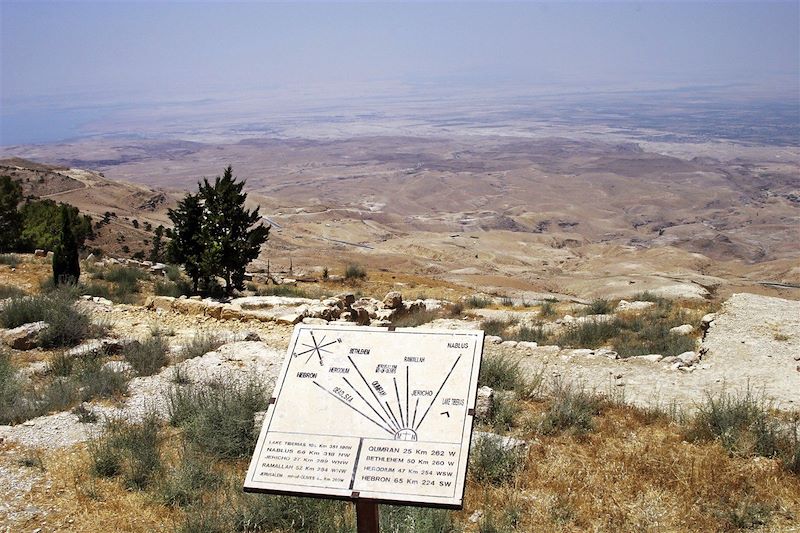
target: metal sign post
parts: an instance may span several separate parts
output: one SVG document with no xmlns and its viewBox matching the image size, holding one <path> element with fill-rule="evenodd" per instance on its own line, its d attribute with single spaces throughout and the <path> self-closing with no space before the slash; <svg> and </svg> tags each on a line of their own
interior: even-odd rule
<svg viewBox="0 0 800 533">
<path fill-rule="evenodd" d="M 455 509 L 462 508 L 478 378 L 483 347 L 483 331 L 475 330 L 388 329 L 330 325 L 322 326 L 300 324 L 295 328 L 244 483 L 244 491 L 350 500 L 355 502 L 359 532 L 378 532 L 378 502 Z"/>
</svg>

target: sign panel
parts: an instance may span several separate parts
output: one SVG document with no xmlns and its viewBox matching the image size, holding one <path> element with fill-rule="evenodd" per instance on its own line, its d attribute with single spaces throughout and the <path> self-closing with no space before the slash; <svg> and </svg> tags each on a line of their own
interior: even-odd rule
<svg viewBox="0 0 800 533">
<path fill-rule="evenodd" d="M 430 330 L 300 325 L 296 327 L 244 483 L 244 491 L 346 498 L 357 498 L 461 509 L 483 342 L 482 330 Z"/>
</svg>

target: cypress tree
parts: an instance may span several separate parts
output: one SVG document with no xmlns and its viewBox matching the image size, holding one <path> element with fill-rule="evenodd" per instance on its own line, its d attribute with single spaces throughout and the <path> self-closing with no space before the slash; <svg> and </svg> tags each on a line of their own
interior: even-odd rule
<svg viewBox="0 0 800 533">
<path fill-rule="evenodd" d="M 62 205 L 60 210 L 61 222 L 61 230 L 59 236 L 59 241 L 55 247 L 52 263 L 53 279 L 55 286 L 62 283 L 73 284 L 77 284 L 80 274 L 80 268 L 78 250 L 78 244 L 73 229 L 73 224 L 70 211 L 66 205 Z"/>
</svg>

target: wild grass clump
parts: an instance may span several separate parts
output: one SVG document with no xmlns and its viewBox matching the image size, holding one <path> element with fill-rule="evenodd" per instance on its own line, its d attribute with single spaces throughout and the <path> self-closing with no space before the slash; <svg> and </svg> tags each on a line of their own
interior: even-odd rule
<svg viewBox="0 0 800 533">
<path fill-rule="evenodd" d="M 609 300 L 601 298 L 593 300 L 588 306 L 581 310 L 583 315 L 597 315 L 608 314 L 612 313 L 614 308 L 612 304 Z"/>
<path fill-rule="evenodd" d="M 380 505 L 380 531 L 387 533 L 404 533 L 408 532 L 423 533 L 455 533 L 460 530 L 456 525 L 453 518 L 453 513 L 447 511 L 434 509 L 405 506 L 398 506 Z"/>
<path fill-rule="evenodd" d="M 769 413 L 769 406 L 764 397 L 757 396 L 749 388 L 740 394 L 722 393 L 717 396 L 707 395 L 705 402 L 698 407 L 698 412 L 687 429 L 686 438 L 691 441 L 718 441 L 729 453 L 741 456 L 750 456 L 777 457 L 783 455 L 790 458 L 792 451 L 797 452 L 797 438 L 796 427 L 793 435 L 785 435 L 778 420 Z"/>
<path fill-rule="evenodd" d="M 543 324 L 539 323 L 530 326 L 524 325 L 520 326 L 516 333 L 512 335 L 510 340 L 523 341 L 542 343 L 546 343 L 550 341 L 551 337 L 550 333 L 545 330 Z"/>
<path fill-rule="evenodd" d="M 93 423 L 97 422 L 98 418 L 97 414 L 86 406 L 86 405 L 82 403 L 71 410 L 72 414 L 76 415 L 79 422 L 84 423 Z"/>
<path fill-rule="evenodd" d="M 76 345 L 85 339 L 100 331 L 93 331 L 90 315 L 77 308 L 72 299 L 64 296 L 57 296 L 50 299 L 51 307 L 45 312 L 44 321 L 48 324 L 48 328 L 42 331 L 38 337 L 38 344 L 46 348 L 72 346 Z"/>
<path fill-rule="evenodd" d="M 25 292 L 17 287 L 8 285 L 0 284 L 0 300 L 4 299 L 13 298 L 19 298 L 24 296 Z"/>
<path fill-rule="evenodd" d="M 8 266 L 12 268 L 16 268 L 19 263 L 19 258 L 16 254 L 4 253 L 0 255 L 0 264 Z"/>
<path fill-rule="evenodd" d="M 183 451 L 180 462 L 160 484 L 159 488 L 160 498 L 165 505 L 177 507 L 185 507 L 199 502 L 205 491 L 217 489 L 223 483 L 223 476 L 212 468 L 207 458 L 193 449 L 189 448 Z"/>
<path fill-rule="evenodd" d="M 476 438 L 470 458 L 470 473 L 477 483 L 487 483 L 493 485 L 499 485 L 511 482 L 515 476 L 523 467 L 525 456 L 523 451 L 514 447 L 503 445 L 502 439 L 495 436 L 483 435 Z"/>
<path fill-rule="evenodd" d="M 19 374 L 12 364 L 7 354 L 0 353 L 0 424 L 15 424 L 54 411 L 62 410 L 72 404 L 77 397 L 77 389 L 74 383 L 64 378 L 58 378 L 40 388 L 36 388 Z"/>
<path fill-rule="evenodd" d="M 5 328 L 14 328 L 25 324 L 44 320 L 50 303 L 49 295 L 30 296 L 12 297 L 2 308 L 0 315 L 0 325 Z"/>
<path fill-rule="evenodd" d="M 192 294 L 192 289 L 191 285 L 188 281 L 181 279 L 174 281 L 168 279 L 166 280 L 157 280 L 154 284 L 154 294 L 158 296 L 169 296 L 177 298 L 184 295 L 188 296 Z"/>
<path fill-rule="evenodd" d="M 168 396 L 170 423 L 185 430 L 185 438 L 199 449 L 218 457 L 232 459 L 250 456 L 255 445 L 254 416 L 256 412 L 265 410 L 268 399 L 266 391 L 262 385 L 254 380 L 243 382 L 227 382 L 220 380 L 211 383 L 172 388 Z"/>
<path fill-rule="evenodd" d="M 93 473 L 100 477 L 122 477 L 127 488 L 139 490 L 146 488 L 156 477 L 162 464 L 159 448 L 159 431 L 161 423 L 157 415 L 153 412 L 145 414 L 141 421 L 135 422 L 119 419 L 110 420 L 102 436 L 90 441 L 88 448 L 92 463 Z"/>
<path fill-rule="evenodd" d="M 11 299 L 5 304 L 0 312 L 0 323 L 3 327 L 12 328 L 29 323 L 41 321 L 48 323 L 49 327 L 40 333 L 38 343 L 44 347 L 72 346 L 78 343 L 89 336 L 91 332 L 91 322 L 88 314 L 78 309 L 74 304 L 78 294 L 71 288 L 62 288 L 49 293 L 31 296 L 16 297 Z"/>
<path fill-rule="evenodd" d="M 127 394 L 130 377 L 129 373 L 114 370 L 103 365 L 102 359 L 98 356 L 83 357 L 75 378 L 80 387 L 82 402 L 98 398 L 119 398 Z"/>
<path fill-rule="evenodd" d="M 671 301 L 667 298 L 657 295 L 648 291 L 637 293 L 632 296 L 632 301 L 643 301 L 652 302 L 659 306 L 666 306 L 671 305 Z"/>
<path fill-rule="evenodd" d="M 619 337 L 614 343 L 614 348 L 622 358 L 650 354 L 661 354 L 665 356 L 674 356 L 689 351 L 695 350 L 697 344 L 694 337 L 669 332 L 671 325 L 657 322 L 644 325 L 641 329 L 626 330 L 620 333 Z"/>
<path fill-rule="evenodd" d="M 492 319 L 487 319 L 481 322 L 481 328 L 487 336 L 505 337 L 507 330 L 512 324 L 512 322 L 508 320 Z"/>
<path fill-rule="evenodd" d="M 103 296 L 116 302 L 127 303 L 131 303 L 134 299 L 134 295 L 140 292 L 140 281 L 148 278 L 149 274 L 135 267 L 127 266 L 114 266 L 107 270 L 98 272 L 93 275 L 94 279 L 103 280 L 113 285 L 113 289 L 107 292 L 108 296 Z M 98 284 L 91 285 L 95 291 L 101 291 Z"/>
<path fill-rule="evenodd" d="M 259 289 L 255 292 L 259 296 L 273 296 L 290 297 L 307 298 L 310 296 L 304 290 L 296 286 L 289 284 L 274 285 L 274 284 Z"/>
<path fill-rule="evenodd" d="M 48 363 L 47 370 L 48 373 L 54 376 L 64 377 L 71 376 L 75 362 L 75 358 L 69 355 L 63 353 L 59 353 L 54 356 L 52 360 Z"/>
<path fill-rule="evenodd" d="M 516 425 L 515 423 L 521 409 L 515 400 L 506 394 L 495 394 L 493 401 L 491 418 L 487 421 L 494 431 L 500 433 L 504 433 L 510 430 Z"/>
<path fill-rule="evenodd" d="M 8 424 L 15 421 L 17 412 L 20 408 L 19 404 L 20 400 L 22 386 L 21 381 L 16 369 L 12 363 L 10 357 L 7 353 L 0 352 L 0 424 Z"/>
<path fill-rule="evenodd" d="M 492 305 L 492 300 L 481 296 L 474 295 L 467 298 L 464 302 L 464 307 L 471 309 L 477 309 L 486 308 Z"/>
<path fill-rule="evenodd" d="M 181 270 L 179 266 L 172 264 L 167 264 L 164 271 L 165 275 L 168 280 L 173 282 L 177 282 L 182 279 Z"/>
<path fill-rule="evenodd" d="M 412 313 L 405 313 L 392 320 L 392 324 L 396 327 L 415 327 L 429 323 L 440 317 L 438 311 L 430 310 L 423 310 Z"/>
<path fill-rule="evenodd" d="M 344 275 L 345 280 L 350 281 L 361 281 L 367 279 L 367 272 L 365 268 L 358 264 L 352 263 L 348 264 L 345 270 Z"/>
<path fill-rule="evenodd" d="M 151 336 L 141 342 L 134 342 L 124 348 L 123 355 L 125 360 L 130 363 L 132 368 L 141 376 L 148 376 L 158 373 L 168 362 L 168 345 L 161 332 L 154 332 Z"/>
<path fill-rule="evenodd" d="M 657 305 L 640 313 L 625 313 L 610 320 L 595 320 L 569 324 L 559 333 L 548 339 L 556 344 L 573 348 L 596 348 L 610 344 L 622 358 L 655 353 L 667 356 L 674 356 L 695 349 L 696 341 L 694 337 L 670 332 L 671 328 L 687 323 L 697 323 L 703 312 L 699 310 L 686 310 L 679 307 L 676 302 L 667 299 L 646 294 L 643 296 Z"/>
<path fill-rule="evenodd" d="M 551 403 L 534 429 L 539 433 L 545 435 L 552 435 L 562 433 L 567 433 L 579 436 L 594 430 L 594 416 L 599 415 L 604 404 L 604 400 L 593 391 L 588 391 L 582 387 L 576 387 L 570 384 L 561 383 L 555 385 Z"/>
<path fill-rule="evenodd" d="M 258 495 L 244 494 L 230 511 L 230 531 L 241 532 L 255 532 L 286 531 L 309 533 L 350 533 L 354 528 L 346 516 L 346 503 L 319 499 L 278 496 L 268 498 Z"/>
<path fill-rule="evenodd" d="M 556 301 L 546 300 L 541 303 L 539 311 L 539 317 L 544 318 L 551 318 L 556 316 Z"/>
<path fill-rule="evenodd" d="M 479 387 L 486 386 L 496 390 L 513 390 L 518 387 L 523 378 L 523 374 L 520 366 L 520 358 L 503 355 L 486 355 L 482 361 L 478 381 Z"/>
<path fill-rule="evenodd" d="M 196 335 L 183 345 L 178 353 L 174 356 L 175 362 L 180 362 L 202 356 L 214 350 L 224 343 L 212 335 L 202 333 Z"/>
<path fill-rule="evenodd" d="M 581 348 L 585 347 L 594 348 L 600 346 L 620 333 L 620 325 L 615 321 L 590 321 L 576 324 L 570 324 L 561 333 L 556 336 L 555 341 L 559 346 L 568 346 L 576 348 Z"/>
</svg>

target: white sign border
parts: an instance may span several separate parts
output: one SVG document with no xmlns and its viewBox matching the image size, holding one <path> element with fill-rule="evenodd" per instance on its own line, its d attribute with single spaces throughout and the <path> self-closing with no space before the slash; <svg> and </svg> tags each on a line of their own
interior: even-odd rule
<svg viewBox="0 0 800 533">
<path fill-rule="evenodd" d="M 351 501 L 366 500 L 389 505 L 414 506 L 458 510 L 462 510 L 467 482 L 467 470 L 472 444 L 478 383 L 484 348 L 484 332 L 479 329 L 460 330 L 413 328 L 394 328 L 323 325 L 297 324 L 294 329 L 281 370 L 278 376 L 246 475 L 243 485 L 243 492 Z M 454 336 L 464 335 L 474 338 L 475 344 L 473 350 L 467 398 L 468 403 L 464 422 L 462 426 L 461 451 L 466 447 L 466 453 L 461 453 L 457 472 L 457 484 L 461 484 L 461 493 L 458 497 L 446 498 L 449 502 L 439 502 L 425 500 L 437 497 L 421 496 L 417 499 L 394 499 L 371 496 L 347 489 L 324 489 L 330 492 L 310 492 L 306 490 L 284 490 L 264 487 L 267 483 L 253 481 L 258 464 L 261 449 L 266 439 L 275 410 L 274 406 L 286 379 L 291 362 L 293 351 L 301 332 L 311 329 L 329 331 L 351 331 L 408 334 L 428 334 Z M 308 490 L 308 486 L 298 485 Z M 379 493 L 366 493 L 372 495 Z"/>
</svg>

